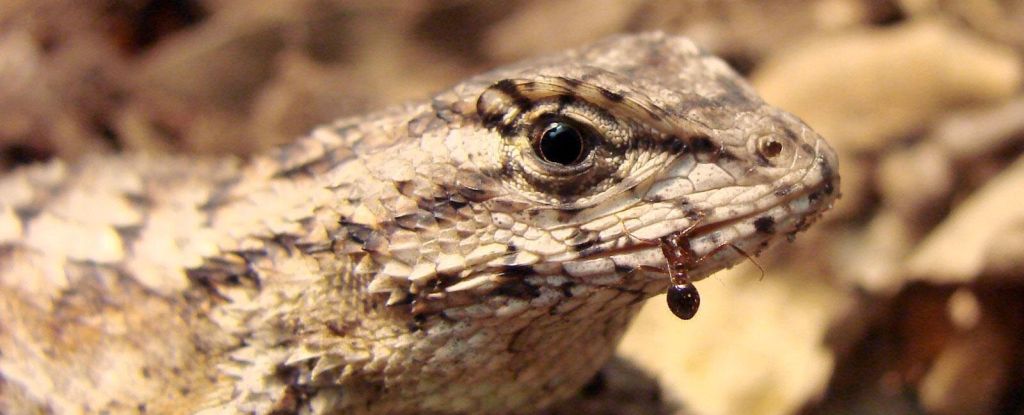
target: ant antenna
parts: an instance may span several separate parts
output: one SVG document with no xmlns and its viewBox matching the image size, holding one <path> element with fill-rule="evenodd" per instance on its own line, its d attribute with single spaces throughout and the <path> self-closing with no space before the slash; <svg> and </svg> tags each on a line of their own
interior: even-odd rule
<svg viewBox="0 0 1024 415">
<path fill-rule="evenodd" d="M 766 274 L 766 272 L 762 265 L 755 259 L 755 257 L 733 243 L 724 243 L 718 246 L 694 261 L 693 263 L 697 264 L 727 248 L 731 248 L 745 257 L 749 260 L 759 269 L 760 273 L 759 281 L 763 280 Z"/>
<path fill-rule="evenodd" d="M 766 275 L 766 271 L 762 266 L 756 259 L 756 258 L 744 250 L 735 245 L 731 243 L 726 244 L 744 256 L 754 264 L 758 268 L 760 272 L 760 276 L 758 281 L 762 281 Z"/>
</svg>

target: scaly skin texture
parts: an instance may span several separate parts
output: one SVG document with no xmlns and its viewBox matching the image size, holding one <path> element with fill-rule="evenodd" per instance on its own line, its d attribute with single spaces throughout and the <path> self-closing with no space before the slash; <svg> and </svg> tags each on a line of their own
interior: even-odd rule
<svg viewBox="0 0 1024 415">
<path fill-rule="evenodd" d="M 836 198 L 836 158 L 829 145 L 796 118 L 763 103 L 733 71 L 683 38 L 649 34 L 612 38 L 578 50 L 493 71 L 460 84 L 430 100 L 324 126 L 292 144 L 248 162 L 135 156 L 89 159 L 73 165 L 57 162 L 16 171 L 0 181 L 0 411 L 4 413 L 435 413 L 530 413 L 572 395 L 611 355 L 626 326 L 643 300 L 665 290 L 668 282 L 660 249 L 643 241 L 695 226 L 688 242 L 697 258 L 689 274 L 694 281 L 744 258 L 734 249 L 715 249 L 729 243 L 751 254 L 808 226 Z M 568 122 L 584 133 L 584 153 L 566 165 L 544 161 L 535 144 L 551 120 Z"/>
</svg>

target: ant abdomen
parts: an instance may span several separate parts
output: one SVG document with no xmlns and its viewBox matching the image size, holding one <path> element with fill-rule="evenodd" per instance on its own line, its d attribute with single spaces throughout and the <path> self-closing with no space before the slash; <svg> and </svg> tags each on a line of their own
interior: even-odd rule
<svg viewBox="0 0 1024 415">
<path fill-rule="evenodd" d="M 688 320 L 694 317 L 698 310 L 700 303 L 700 296 L 695 286 L 689 282 L 684 284 L 672 284 L 667 291 L 667 301 L 670 311 L 679 318 L 683 320 Z"/>
</svg>

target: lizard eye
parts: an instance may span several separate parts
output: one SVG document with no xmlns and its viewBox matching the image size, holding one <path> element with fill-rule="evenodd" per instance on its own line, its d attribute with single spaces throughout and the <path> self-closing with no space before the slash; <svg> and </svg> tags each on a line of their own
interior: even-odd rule
<svg viewBox="0 0 1024 415">
<path fill-rule="evenodd" d="M 568 167 L 581 163 L 589 154 L 592 146 L 587 131 L 571 122 L 564 120 L 545 122 L 533 141 L 533 147 L 536 154 L 544 161 Z"/>
</svg>

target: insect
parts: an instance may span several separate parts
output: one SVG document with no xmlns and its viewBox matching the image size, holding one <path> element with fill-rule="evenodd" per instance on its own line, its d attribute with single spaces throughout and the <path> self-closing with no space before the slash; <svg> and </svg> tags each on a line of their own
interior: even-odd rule
<svg viewBox="0 0 1024 415">
<path fill-rule="evenodd" d="M 697 313 L 700 303 L 699 293 L 688 276 L 688 271 L 704 257 L 694 259 L 695 254 L 690 246 L 686 230 L 670 234 L 659 239 L 662 252 L 666 259 L 671 283 L 667 291 L 667 301 L 670 311 L 682 320 L 689 320 Z"/>
<path fill-rule="evenodd" d="M 666 235 L 654 240 L 636 237 L 623 227 L 625 234 L 647 245 L 660 247 L 667 264 L 667 270 L 655 267 L 641 266 L 643 270 L 669 274 L 671 284 L 666 293 L 666 298 L 669 309 L 674 315 L 683 320 L 689 320 L 695 316 L 700 306 L 700 295 L 689 275 L 689 271 L 708 258 L 727 248 L 732 248 L 752 261 L 761 271 L 763 278 L 764 270 L 749 253 L 731 243 L 725 243 L 713 249 L 702 256 L 698 256 L 691 247 L 689 237 L 698 226 L 699 220 L 692 225 L 683 230 Z"/>
</svg>

